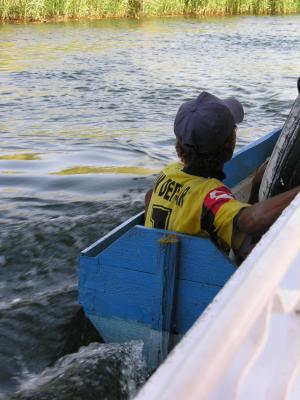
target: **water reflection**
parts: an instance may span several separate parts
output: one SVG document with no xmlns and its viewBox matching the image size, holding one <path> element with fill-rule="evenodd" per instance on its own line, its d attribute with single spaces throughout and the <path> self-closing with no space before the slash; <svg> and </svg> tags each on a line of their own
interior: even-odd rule
<svg viewBox="0 0 300 400">
<path fill-rule="evenodd" d="M 153 170 L 145 168 L 139 167 L 97 167 L 83 166 L 79 166 L 52 173 L 58 175 L 71 175 L 99 173 L 112 174 L 121 174 L 144 175 L 149 175 L 154 174 L 159 172 L 159 170 Z"/>
<path fill-rule="evenodd" d="M 0 160 L 41 160 L 41 158 L 39 155 L 39 153 L 17 153 L 19 154 L 1 155 L 0 156 Z"/>
</svg>

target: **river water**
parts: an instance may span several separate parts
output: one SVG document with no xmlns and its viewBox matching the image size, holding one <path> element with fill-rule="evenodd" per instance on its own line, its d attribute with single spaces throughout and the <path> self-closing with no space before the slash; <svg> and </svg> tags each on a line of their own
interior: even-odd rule
<svg viewBox="0 0 300 400">
<path fill-rule="evenodd" d="M 296 83 L 300 70 L 300 15 L 281 17 L 175 18 L 166 19 L 94 21 L 0 26 L 0 314 L 0 392 L 5 399 L 17 391 L 19 398 L 50 399 L 126 398 L 133 395 L 144 375 L 139 342 L 122 346 L 91 345 L 76 352 L 81 342 L 65 347 L 72 335 L 82 336 L 78 319 L 76 262 L 79 252 L 116 225 L 142 208 L 143 194 L 151 185 L 154 173 L 175 157 L 172 124 L 178 106 L 204 89 L 222 97 L 236 95 L 244 105 L 246 117 L 238 132 L 238 147 L 250 142 L 283 123 L 297 94 Z M 99 378 L 94 386 L 84 373 L 95 368 Z M 80 389 L 73 393 L 75 377 L 80 383 Z M 103 367 L 102 373 L 97 370 L 99 359 Z M 74 354 L 60 358 L 68 352 Z M 119 358 L 120 364 L 113 364 Z"/>
</svg>

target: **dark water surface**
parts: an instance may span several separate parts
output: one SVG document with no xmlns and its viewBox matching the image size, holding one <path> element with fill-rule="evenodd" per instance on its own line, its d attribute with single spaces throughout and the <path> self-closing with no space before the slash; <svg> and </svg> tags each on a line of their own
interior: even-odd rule
<svg viewBox="0 0 300 400">
<path fill-rule="evenodd" d="M 125 398 L 133 394 L 144 375 L 139 342 L 122 346 L 91 345 L 68 356 L 65 345 L 69 337 L 81 330 L 74 318 L 78 310 L 77 295 L 76 260 L 79 252 L 117 224 L 141 209 L 144 193 L 151 184 L 155 172 L 174 157 L 172 126 L 176 111 L 181 102 L 191 98 L 204 89 L 220 96 L 236 95 L 244 104 L 246 118 L 239 130 L 238 147 L 248 143 L 283 123 L 296 95 L 296 80 L 300 72 L 300 15 L 284 17 L 249 17 L 194 19 L 175 18 L 138 21 L 105 21 L 50 24 L 0 25 L 0 307 L 0 392 L 5 399 L 19 391 L 15 398 L 38 399 L 106 399 Z M 94 374 L 100 377 L 94 387 L 89 378 Z"/>
</svg>

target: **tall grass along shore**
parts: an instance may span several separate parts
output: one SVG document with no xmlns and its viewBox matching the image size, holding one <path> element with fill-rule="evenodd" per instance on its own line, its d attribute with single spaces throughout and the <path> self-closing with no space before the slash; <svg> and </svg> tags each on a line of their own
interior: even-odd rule
<svg viewBox="0 0 300 400">
<path fill-rule="evenodd" d="M 11 21 L 41 21 L 65 19 L 94 18 L 116 18 L 125 17 L 138 18 L 144 16 L 192 15 L 226 15 L 249 14 L 284 14 L 300 12 L 300 0 L 0 0 L 0 18 L 2 22 Z"/>
</svg>

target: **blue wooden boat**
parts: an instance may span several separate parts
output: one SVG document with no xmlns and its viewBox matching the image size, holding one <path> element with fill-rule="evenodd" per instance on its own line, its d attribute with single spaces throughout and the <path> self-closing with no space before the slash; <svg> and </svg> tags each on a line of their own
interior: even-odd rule
<svg viewBox="0 0 300 400">
<path fill-rule="evenodd" d="M 237 268 L 233 261 L 219 250 L 209 239 L 144 227 L 144 213 L 140 212 L 83 251 L 80 256 L 79 269 L 79 301 L 82 305 L 86 314 L 106 342 L 123 342 L 131 340 L 142 340 L 144 344 L 144 353 L 149 367 L 156 367 L 161 363 L 171 349 L 187 331 L 210 303 Z M 227 163 L 225 170 L 226 176 L 225 184 L 231 187 L 238 197 L 246 193 L 252 175 L 256 169 L 271 153 L 282 129 L 276 129 L 258 140 L 237 151 L 231 161 Z"/>
</svg>

